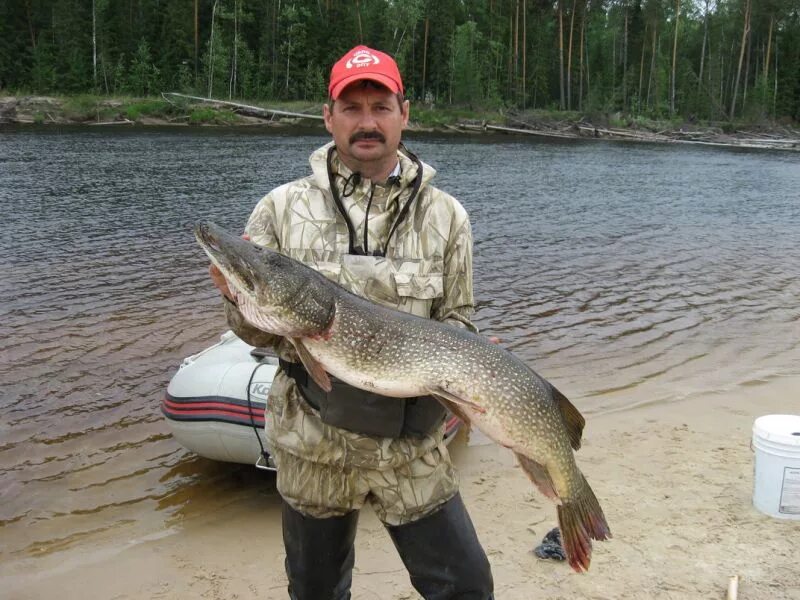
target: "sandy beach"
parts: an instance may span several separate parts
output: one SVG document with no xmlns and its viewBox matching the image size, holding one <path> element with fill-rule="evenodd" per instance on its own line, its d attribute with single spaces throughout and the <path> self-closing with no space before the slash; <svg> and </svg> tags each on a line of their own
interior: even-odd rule
<svg viewBox="0 0 800 600">
<path fill-rule="evenodd" d="M 532 488 L 508 451 L 491 444 L 469 443 L 461 436 L 449 448 L 462 476 L 462 492 L 492 565 L 498 599 L 569 598 L 614 599 L 660 598 L 665 599 L 724 598 L 730 576 L 740 575 L 739 599 L 800 599 L 799 553 L 800 520 L 775 520 L 752 508 L 753 455 L 750 444 L 753 419 L 764 414 L 798 412 L 800 378 L 783 378 L 741 385 L 730 391 L 687 397 L 684 401 L 600 414 L 588 413 L 584 446 L 577 458 L 603 505 L 615 537 L 610 542 L 596 543 L 590 573 L 578 576 L 563 563 L 538 560 L 530 551 L 554 524 L 555 508 Z M 186 519 L 168 529 L 125 540 L 124 527 L 96 533 L 90 542 L 5 564 L 0 567 L 5 599 L 81 599 L 286 598 L 278 499 L 273 483 L 243 469 L 237 488 L 219 499 L 215 513 Z M 418 598 L 387 535 L 369 508 L 361 512 L 352 597 L 359 600 L 407 600 Z M 251 493 L 258 486 L 265 486 L 265 493 Z"/>
</svg>

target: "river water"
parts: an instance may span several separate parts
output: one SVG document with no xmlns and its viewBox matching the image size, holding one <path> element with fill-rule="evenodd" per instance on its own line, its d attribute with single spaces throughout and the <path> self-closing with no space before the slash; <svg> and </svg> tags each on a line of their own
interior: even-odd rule
<svg viewBox="0 0 800 600">
<path fill-rule="evenodd" d="M 178 529 L 185 518 L 212 513 L 236 497 L 257 503 L 262 495 L 275 495 L 274 484 L 253 469 L 215 463 L 192 456 L 171 438 L 158 408 L 168 382 L 182 358 L 212 344 L 225 328 L 218 296 L 207 277 L 207 263 L 190 232 L 195 221 L 210 220 L 239 231 L 257 200 L 269 189 L 308 172 L 307 155 L 328 139 L 320 134 L 208 129 L 46 129 L 0 130 L 0 317 L 0 561 L 26 560 L 75 547 L 116 531 L 125 543 Z M 700 411 L 703 394 L 800 372 L 800 161 L 797 154 L 698 147 L 506 138 L 410 137 L 408 146 L 440 171 L 436 183 L 459 198 L 473 217 L 477 322 L 564 391 L 588 415 L 696 396 Z"/>
</svg>

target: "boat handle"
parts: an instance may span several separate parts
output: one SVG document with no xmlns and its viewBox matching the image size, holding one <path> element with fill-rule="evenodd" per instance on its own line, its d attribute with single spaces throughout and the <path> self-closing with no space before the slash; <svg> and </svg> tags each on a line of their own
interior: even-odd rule
<svg viewBox="0 0 800 600">
<path fill-rule="evenodd" d="M 267 458 L 262 454 L 259 457 L 255 463 L 255 467 L 259 469 L 269 471 L 276 472 L 277 470 L 271 457 Z"/>
</svg>

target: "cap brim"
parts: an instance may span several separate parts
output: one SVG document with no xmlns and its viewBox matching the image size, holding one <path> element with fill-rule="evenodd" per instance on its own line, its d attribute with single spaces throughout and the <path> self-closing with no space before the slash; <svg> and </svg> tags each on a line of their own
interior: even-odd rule
<svg viewBox="0 0 800 600">
<path fill-rule="evenodd" d="M 395 80 L 385 75 L 373 73 L 357 73 L 338 82 L 330 91 L 330 95 L 331 99 L 336 100 L 344 89 L 348 86 L 358 81 L 367 80 L 374 81 L 388 88 L 392 93 L 400 93 L 400 87 Z"/>
</svg>

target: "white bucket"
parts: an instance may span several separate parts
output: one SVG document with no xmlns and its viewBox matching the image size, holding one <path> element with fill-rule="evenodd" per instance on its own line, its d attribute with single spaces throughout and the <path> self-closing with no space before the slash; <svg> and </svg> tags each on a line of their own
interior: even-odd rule
<svg viewBox="0 0 800 600">
<path fill-rule="evenodd" d="M 800 415 L 768 415 L 756 418 L 753 428 L 753 446 L 755 453 L 753 503 L 756 509 L 775 518 L 800 520 Z"/>
</svg>

